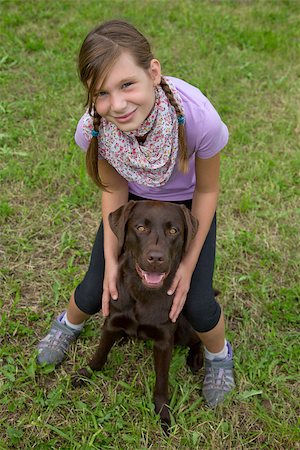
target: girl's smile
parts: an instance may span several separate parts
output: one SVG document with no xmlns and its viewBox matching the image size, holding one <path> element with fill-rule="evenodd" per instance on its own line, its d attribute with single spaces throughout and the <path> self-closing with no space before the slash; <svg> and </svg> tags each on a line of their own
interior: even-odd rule
<svg viewBox="0 0 300 450">
<path fill-rule="evenodd" d="M 148 116 L 154 106 L 155 100 L 155 92 L 154 87 L 160 83 L 161 78 L 160 63 L 154 59 L 150 61 L 150 68 L 146 70 L 139 66 L 132 55 L 128 52 L 124 51 L 117 60 L 97 91 L 95 99 L 95 108 L 99 115 L 108 121 L 114 123 L 121 131 L 132 131 L 138 128 Z"/>
<path fill-rule="evenodd" d="M 121 123 L 126 123 L 130 121 L 131 121 L 131 118 L 132 120 L 134 114 L 137 109 L 137 108 L 131 112 L 129 112 L 129 113 L 122 116 L 115 117 L 116 120 Z"/>
</svg>

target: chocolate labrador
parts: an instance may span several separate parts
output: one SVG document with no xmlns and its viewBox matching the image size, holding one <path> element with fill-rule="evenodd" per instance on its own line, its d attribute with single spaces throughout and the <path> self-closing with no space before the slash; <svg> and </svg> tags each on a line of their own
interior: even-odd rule
<svg viewBox="0 0 300 450">
<path fill-rule="evenodd" d="M 107 359 L 108 354 L 114 343 L 125 335 L 146 340 L 153 340 L 154 363 L 156 375 L 154 394 L 155 411 L 160 414 L 163 427 L 166 431 L 170 424 L 170 415 L 168 407 L 168 374 L 172 352 L 174 345 L 181 345 L 190 347 L 187 359 L 188 365 L 194 372 L 202 367 L 202 351 L 200 339 L 185 317 L 181 313 L 175 323 L 170 322 L 169 315 L 174 296 L 166 295 L 181 260 L 197 231 L 198 223 L 185 206 L 167 202 L 151 201 L 137 201 L 132 200 L 109 215 L 110 226 L 118 239 L 119 249 L 118 301 L 110 301 L 110 314 L 106 319 L 103 326 L 102 335 L 98 348 L 88 365 L 91 370 L 101 370 Z M 90 377 L 92 372 L 87 369 L 81 369 L 73 380 L 73 385 L 77 386 L 83 383 L 81 376 Z"/>
</svg>

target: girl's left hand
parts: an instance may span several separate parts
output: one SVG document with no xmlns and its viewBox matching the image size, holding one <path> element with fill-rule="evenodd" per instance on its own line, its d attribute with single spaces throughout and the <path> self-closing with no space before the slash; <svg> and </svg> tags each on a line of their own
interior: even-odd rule
<svg viewBox="0 0 300 450">
<path fill-rule="evenodd" d="M 172 295 L 175 291 L 175 295 L 169 317 L 172 322 L 176 322 L 177 319 L 185 303 L 188 291 L 189 291 L 192 274 L 189 270 L 185 267 L 183 262 L 181 262 L 173 280 L 170 288 L 167 293 L 168 295 Z"/>
</svg>

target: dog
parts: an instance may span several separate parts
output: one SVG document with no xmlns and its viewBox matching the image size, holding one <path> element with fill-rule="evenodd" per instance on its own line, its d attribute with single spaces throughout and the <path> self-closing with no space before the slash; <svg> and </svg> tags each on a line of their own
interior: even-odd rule
<svg viewBox="0 0 300 450">
<path fill-rule="evenodd" d="M 168 376 L 171 357 L 174 345 L 189 346 L 187 363 L 194 373 L 202 367 L 203 359 L 201 342 L 196 332 L 185 317 L 181 313 L 175 323 L 171 322 L 169 315 L 174 296 L 167 293 L 183 256 L 189 247 L 197 231 L 198 222 L 184 205 L 157 201 L 136 201 L 132 200 L 109 215 L 109 225 L 118 239 L 119 251 L 119 269 L 117 286 L 118 292 L 118 300 L 110 300 L 110 313 L 104 322 L 101 339 L 98 348 L 88 365 L 90 370 L 81 368 L 71 383 L 76 387 L 84 383 L 82 376 L 91 378 L 91 370 L 101 370 L 114 343 L 126 335 L 144 340 L 153 340 L 153 349 L 156 380 L 154 391 L 155 412 L 159 414 L 163 428 L 166 432 L 171 424 L 170 413 L 168 407 Z"/>
</svg>

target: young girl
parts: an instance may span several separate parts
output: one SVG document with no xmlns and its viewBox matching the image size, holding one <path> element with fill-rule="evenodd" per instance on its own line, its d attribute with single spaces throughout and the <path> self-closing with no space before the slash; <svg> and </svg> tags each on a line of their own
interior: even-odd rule
<svg viewBox="0 0 300 450">
<path fill-rule="evenodd" d="M 103 316 L 108 316 L 110 298 L 117 302 L 118 295 L 116 284 L 118 268 L 117 240 L 108 223 L 108 215 L 130 199 L 138 200 L 149 199 L 185 204 L 199 221 L 199 231 L 181 262 L 168 294 L 175 294 L 169 320 L 175 322 L 181 310 L 199 334 L 205 349 L 205 377 L 203 385 L 203 395 L 209 406 L 215 406 L 223 400 L 225 395 L 234 388 L 232 348 L 225 338 L 223 313 L 215 299 L 212 284 L 215 255 L 216 231 L 216 212 L 219 184 L 219 152 L 227 144 L 228 136 L 227 128 L 210 102 L 198 89 L 183 81 L 176 78 L 162 76 L 160 62 L 152 55 L 149 43 L 142 34 L 131 25 L 123 21 L 114 20 L 105 23 L 91 31 L 83 42 L 79 56 L 79 69 L 81 80 L 87 90 L 87 111 L 78 123 L 75 140 L 82 149 L 87 150 L 86 161 L 88 174 L 102 190 L 102 221 L 95 240 L 88 272 L 71 297 L 67 309 L 54 322 L 48 334 L 39 344 L 38 363 L 60 364 L 67 353 L 70 343 L 78 337 L 87 318 L 101 309 L 101 299 Z"/>
</svg>

